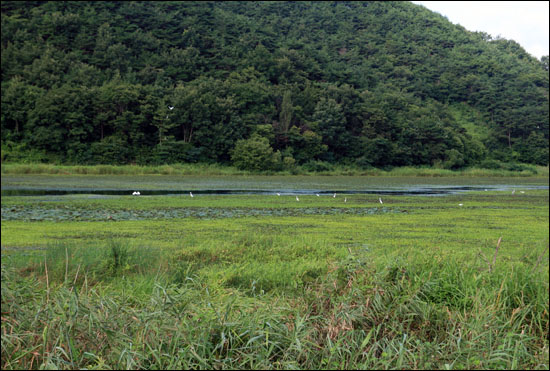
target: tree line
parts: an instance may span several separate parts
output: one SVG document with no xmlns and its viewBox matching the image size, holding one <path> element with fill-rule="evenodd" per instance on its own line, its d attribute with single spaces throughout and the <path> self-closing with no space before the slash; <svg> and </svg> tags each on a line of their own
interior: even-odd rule
<svg viewBox="0 0 550 371">
<path fill-rule="evenodd" d="M 432 165 L 451 169 L 500 161 L 548 165 L 548 56 L 538 60 L 525 52 L 517 42 L 470 32 L 428 9 L 406 2 L 6 2 L 2 2 L 2 94 L 1 133 L 3 161 L 24 153 L 45 161 L 82 164 L 113 163 L 161 164 L 180 162 L 217 162 L 254 170 L 281 169 L 300 165 L 315 168 L 327 163 L 354 164 L 361 167 Z"/>
</svg>

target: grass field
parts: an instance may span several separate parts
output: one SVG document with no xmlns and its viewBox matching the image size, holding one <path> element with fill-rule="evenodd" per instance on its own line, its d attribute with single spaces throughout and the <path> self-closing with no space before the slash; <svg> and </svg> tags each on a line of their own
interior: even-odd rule
<svg viewBox="0 0 550 371">
<path fill-rule="evenodd" d="M 38 174 L 87 175 L 198 175 L 207 176 L 218 175 L 231 176 L 254 175 L 259 173 L 244 170 L 240 170 L 232 166 L 213 164 L 179 164 L 152 166 L 128 165 L 61 165 L 37 163 L 1 163 L 1 174 Z M 264 170 L 263 174 L 296 175 L 316 175 L 339 176 L 343 175 L 368 176 L 397 176 L 436 177 L 530 177 L 534 176 L 548 178 L 549 172 L 548 166 L 540 166 L 525 164 L 516 164 L 514 169 L 490 169 L 473 167 L 456 170 L 443 169 L 428 166 L 420 167 L 398 167 L 388 170 L 374 168 L 364 169 L 355 166 L 337 165 L 329 165 L 330 169 L 319 171 L 309 171 L 301 167 L 276 172 Z"/>
<path fill-rule="evenodd" d="M 125 196 L 90 198 L 85 196 L 41 197 L 2 197 L 2 369 L 158 369 L 181 368 L 218 369 L 549 369 L 549 281 L 548 264 L 549 190 L 528 190 L 516 193 L 492 191 L 437 197 L 385 196 L 381 205 L 377 195 L 300 196 L 299 203 L 294 196 Z"/>
</svg>

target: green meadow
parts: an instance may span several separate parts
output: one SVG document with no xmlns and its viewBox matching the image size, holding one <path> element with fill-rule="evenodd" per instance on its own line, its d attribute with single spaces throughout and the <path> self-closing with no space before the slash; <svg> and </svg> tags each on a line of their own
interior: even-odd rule
<svg viewBox="0 0 550 371">
<path fill-rule="evenodd" d="M 173 164 L 149 166 L 143 165 L 63 165 L 44 163 L 20 163 L 2 162 L 1 167 L 2 174 L 45 174 L 68 175 L 131 175 L 135 176 L 144 175 L 166 175 L 229 176 L 257 175 L 258 171 L 241 170 L 232 166 L 216 164 Z M 325 170 L 313 171 L 297 166 L 287 170 L 273 171 L 263 171 L 263 174 L 289 176 L 287 175 L 352 176 L 374 176 L 409 177 L 413 176 L 422 177 L 530 177 L 536 176 L 548 178 L 549 171 L 547 166 L 524 164 L 504 163 L 499 167 L 493 169 L 474 167 L 455 170 L 446 169 L 429 166 L 411 166 L 397 167 L 387 170 L 375 168 L 364 169 L 356 166 L 331 164 Z"/>
<path fill-rule="evenodd" d="M 549 191 L 521 188 L 531 181 L 518 178 L 516 191 L 474 191 L 444 196 L 381 196 L 374 194 L 345 194 L 361 182 L 351 178 L 338 196 L 292 195 L 243 195 L 113 196 L 81 195 L 59 196 L 2 196 L 2 369 L 363 369 L 548 369 L 549 365 Z M 3 186 L 37 185 L 35 177 L 14 176 L 1 182 Z M 64 181 L 61 175 L 39 178 L 46 188 L 48 179 Z M 338 188 L 339 179 L 334 178 L 324 189 Z M 87 178 L 73 177 L 73 182 L 85 187 Z M 307 187 L 324 182 L 311 176 Z M 197 189 L 184 181 L 180 189 Z M 226 189 L 227 184 L 215 184 L 209 188 Z M 548 185 L 547 178 L 534 183 Z M 102 186 L 114 185 L 104 178 Z M 491 184 L 478 179 L 475 184 Z"/>
</svg>

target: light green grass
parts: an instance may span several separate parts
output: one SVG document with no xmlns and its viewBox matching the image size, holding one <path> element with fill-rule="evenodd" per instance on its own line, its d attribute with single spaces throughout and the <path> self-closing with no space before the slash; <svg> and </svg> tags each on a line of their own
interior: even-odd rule
<svg viewBox="0 0 550 371">
<path fill-rule="evenodd" d="M 69 165 L 2 163 L 1 168 L 1 174 L 50 174 L 73 175 L 235 175 L 242 176 L 258 174 L 253 172 L 240 170 L 234 167 L 215 164 L 176 164 L 156 166 L 122 165 Z M 356 176 L 407 176 L 430 177 L 529 177 L 533 176 L 542 177 L 549 177 L 548 167 L 529 165 L 524 165 L 531 170 L 514 171 L 495 169 L 469 168 L 458 170 L 450 170 L 431 167 L 401 167 L 390 170 L 372 169 L 361 169 L 354 166 L 334 165 L 332 170 L 313 172 L 307 171 L 299 167 L 294 169 L 277 172 L 263 172 L 264 175 L 307 175 Z"/>
<path fill-rule="evenodd" d="M 547 369 L 549 364 L 548 191 L 529 191 L 524 194 L 505 192 L 478 192 L 442 197 L 384 196 L 384 205 L 390 212 L 367 215 L 244 216 L 237 218 L 163 218 L 155 220 L 49 221 L 2 220 L 2 369 L 40 368 L 139 369 L 201 368 L 221 369 Z M 92 200 L 73 196 L 46 203 L 41 197 L 2 197 L 2 206 L 15 209 L 32 207 L 104 210 L 157 210 L 173 208 L 264 209 L 353 208 L 380 206 L 374 194 L 342 198 L 303 196 L 299 203 L 289 196 L 116 197 Z M 502 241 L 495 256 L 498 238 Z"/>
</svg>

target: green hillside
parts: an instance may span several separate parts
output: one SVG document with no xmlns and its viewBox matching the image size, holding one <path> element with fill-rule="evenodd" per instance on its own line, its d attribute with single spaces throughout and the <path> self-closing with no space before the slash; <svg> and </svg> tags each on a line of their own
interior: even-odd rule
<svg viewBox="0 0 550 371">
<path fill-rule="evenodd" d="M 1 116 L 2 161 L 15 161 L 22 158 L 69 164 L 154 164 L 203 162 L 235 165 L 241 169 L 276 170 L 301 165 L 312 170 L 333 163 L 372 167 L 431 165 L 451 169 L 474 165 L 491 166 L 500 161 L 548 165 L 549 115 L 549 88 L 548 57 L 536 60 L 514 41 L 468 31 L 424 7 L 405 2 L 41 2 L 2 1 L 1 36 L 2 111 Z"/>
</svg>

